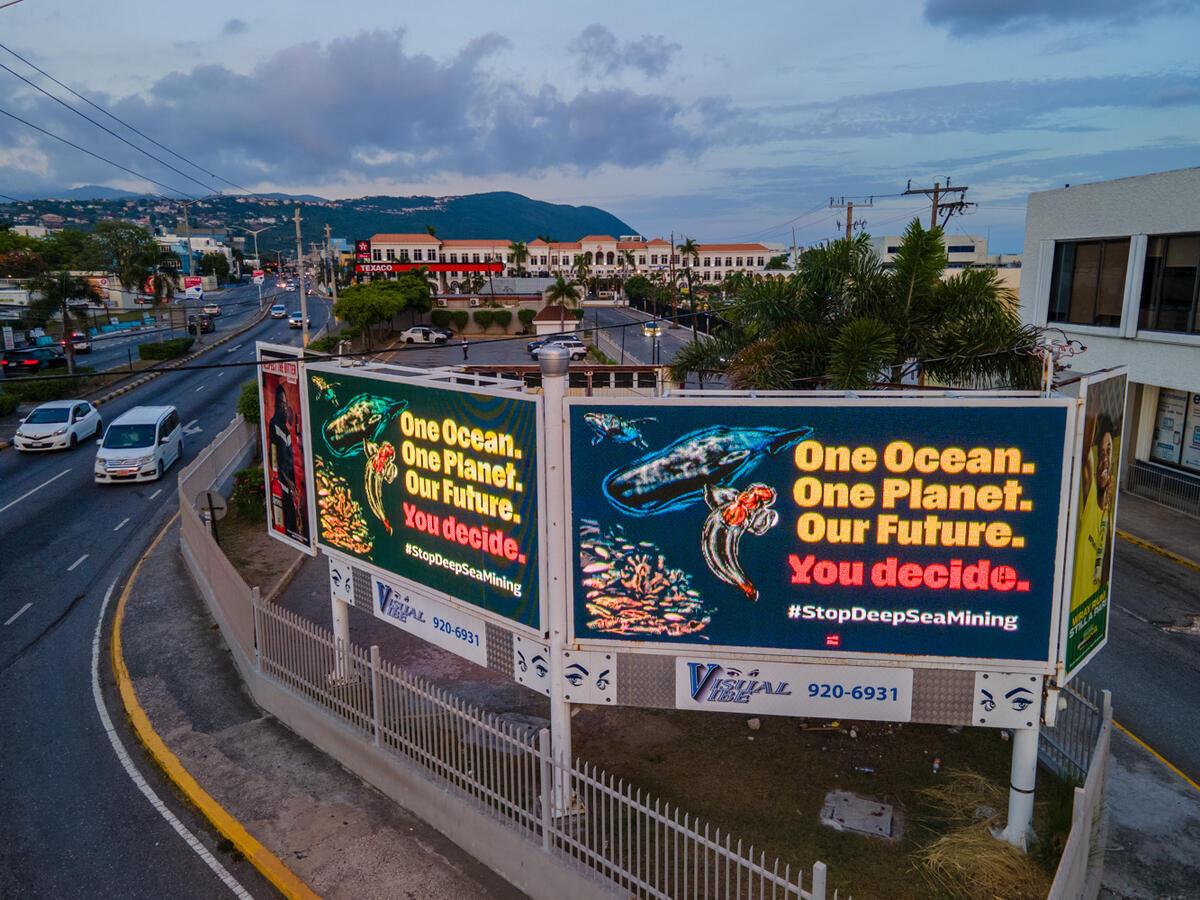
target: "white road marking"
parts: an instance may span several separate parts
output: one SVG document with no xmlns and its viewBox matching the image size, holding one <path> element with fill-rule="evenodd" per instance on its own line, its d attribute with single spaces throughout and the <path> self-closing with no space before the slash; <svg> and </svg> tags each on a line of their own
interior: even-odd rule
<svg viewBox="0 0 1200 900">
<path fill-rule="evenodd" d="M 162 489 L 160 488 L 155 490 L 153 494 L 150 495 L 149 500 L 153 500 L 162 493 Z"/>
<path fill-rule="evenodd" d="M 89 554 L 84 554 L 75 561 L 72 565 L 68 567 L 66 571 L 70 572 L 77 568 L 81 564 L 88 558 Z"/>
<path fill-rule="evenodd" d="M 92 688 L 93 698 L 105 732 L 125 772 L 139 790 L 174 830 L 209 867 L 220 880 L 241 900 L 254 900 L 247 891 L 172 812 L 166 806 L 142 776 L 135 766 L 116 732 L 103 700 L 99 678 L 100 636 L 105 615 L 116 584 L 115 579 L 104 596 L 92 644 Z"/>
<path fill-rule="evenodd" d="M 14 614 L 10 618 L 4 622 L 4 626 L 9 626 L 14 622 L 26 611 L 32 606 L 32 602 L 28 602 L 23 606 Z"/>
<path fill-rule="evenodd" d="M 223 370 L 218 372 L 216 377 L 222 377 L 224 373 L 224 371 Z"/>
<path fill-rule="evenodd" d="M 206 386 L 206 385 L 201 384 L 203 385 L 201 385 L 197 387 L 195 392 L 198 392 L 204 390 Z"/>
<path fill-rule="evenodd" d="M 203 429 L 198 426 L 198 419 L 194 419 L 183 426 L 183 433 L 186 435 L 190 435 L 200 433 Z"/>
<path fill-rule="evenodd" d="M 231 353 L 240 348 L 243 345 L 240 343 L 226 350 L 227 353 Z"/>
<path fill-rule="evenodd" d="M 114 531 L 118 531 L 128 523 L 130 517 L 126 517 L 119 523 L 115 526 Z"/>
<path fill-rule="evenodd" d="M 69 473 L 72 470 L 68 469 L 54 476 L 11 502 L 0 508 L 0 513 L 4 512 L 51 483 Z"/>
</svg>

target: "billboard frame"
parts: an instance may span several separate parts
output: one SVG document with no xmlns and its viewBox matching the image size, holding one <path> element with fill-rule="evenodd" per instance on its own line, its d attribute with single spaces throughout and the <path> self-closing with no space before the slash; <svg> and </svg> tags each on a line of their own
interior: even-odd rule
<svg viewBox="0 0 1200 900">
<path fill-rule="evenodd" d="M 315 517 L 316 489 L 312 443 L 314 434 L 309 407 L 307 379 L 302 392 L 302 401 L 307 427 L 305 431 L 306 475 L 309 480 L 310 505 L 314 510 L 314 547 L 327 554 L 336 554 L 373 575 L 424 599 L 444 603 L 481 618 L 486 622 L 528 637 L 545 640 L 548 633 L 548 575 L 545 559 L 548 543 L 544 525 L 546 518 L 546 459 L 544 430 L 542 426 L 544 399 L 541 395 L 526 393 L 522 382 L 472 375 L 468 376 L 446 369 L 425 369 L 393 364 L 376 364 L 346 366 L 333 362 L 313 362 L 306 365 L 306 370 L 376 379 L 393 383 L 505 398 L 534 404 L 536 460 L 534 470 L 537 481 L 537 543 L 539 562 L 536 582 L 538 593 L 538 629 L 448 594 L 443 593 L 325 543 L 321 540 L 319 522 Z"/>
<path fill-rule="evenodd" d="M 259 436 L 263 452 L 264 500 L 268 536 L 309 556 L 317 556 L 315 533 L 315 495 L 312 489 L 311 473 L 307 401 L 304 395 L 306 357 L 302 349 L 291 345 L 282 345 L 258 341 L 255 345 L 257 386 L 260 408 Z M 265 358 L 262 351 L 275 355 L 274 361 L 296 360 L 300 406 L 304 421 L 300 429 L 302 450 L 305 454 L 304 469 L 307 482 L 305 486 L 305 500 L 310 540 L 307 546 L 292 538 L 278 532 L 272 526 L 272 516 L 267 459 L 269 444 L 268 425 L 263 406 L 264 389 L 263 378 Z"/>
<path fill-rule="evenodd" d="M 566 591 L 568 647 L 622 653 L 671 656 L 703 654 L 747 660 L 814 663 L 832 665 L 886 666 L 1054 675 L 1059 668 L 1068 524 L 1074 505 L 1070 491 L 1076 447 L 1077 401 L 1062 395 L 1047 396 L 1035 391 L 964 392 L 960 391 L 878 391 L 844 392 L 816 391 L 775 392 L 690 390 L 673 392 L 660 398 L 630 397 L 568 397 L 564 404 L 564 471 L 567 513 L 565 536 L 569 566 Z M 568 450 L 572 442 L 571 407 L 634 406 L 654 407 L 694 405 L 699 399 L 714 407 L 757 407 L 844 406 L 881 407 L 937 405 L 951 407 L 1007 407 L 1024 403 L 1065 409 L 1059 501 L 1045 660 L 1016 660 L 974 657 L 949 657 L 807 649 L 801 650 L 697 643 L 599 639 L 580 635 L 576 627 L 574 538 L 576 529 L 572 491 L 573 461 Z"/>
</svg>

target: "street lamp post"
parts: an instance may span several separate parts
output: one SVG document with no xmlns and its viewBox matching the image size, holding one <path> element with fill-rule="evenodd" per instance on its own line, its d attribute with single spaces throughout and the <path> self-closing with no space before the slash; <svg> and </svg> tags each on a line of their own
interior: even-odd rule
<svg viewBox="0 0 1200 900">
<path fill-rule="evenodd" d="M 236 228 L 250 233 L 254 239 L 254 243 L 256 266 L 261 269 L 262 265 L 257 242 L 257 238 L 258 234 L 273 227 L 269 226 L 256 230 L 252 230 L 242 226 L 233 226 Z M 259 308 L 262 309 L 262 284 L 257 283 Z"/>
</svg>

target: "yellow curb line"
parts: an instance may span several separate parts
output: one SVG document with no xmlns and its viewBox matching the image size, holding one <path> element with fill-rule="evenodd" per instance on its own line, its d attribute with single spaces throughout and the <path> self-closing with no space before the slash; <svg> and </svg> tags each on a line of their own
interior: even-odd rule
<svg viewBox="0 0 1200 900">
<path fill-rule="evenodd" d="M 1114 719 L 1113 724 L 1119 730 L 1148 752 L 1172 772 L 1183 780 L 1196 791 L 1200 792 L 1200 785 L 1183 772 L 1160 753 L 1118 721 Z"/>
<path fill-rule="evenodd" d="M 1117 529 L 1118 536 L 1135 545 L 1158 554 L 1178 564 L 1195 571 L 1200 572 L 1200 564 L 1188 558 L 1123 530 Z"/>
<path fill-rule="evenodd" d="M 126 603 L 143 564 L 181 514 L 177 512 L 159 533 L 135 566 L 118 601 L 112 627 L 111 650 L 112 665 L 124 707 L 137 736 L 167 777 L 209 821 L 275 887 L 287 898 L 320 898 L 295 873 L 256 839 L 211 796 L 198 783 L 155 731 L 137 698 L 124 660 L 122 648 L 122 625 Z"/>
</svg>

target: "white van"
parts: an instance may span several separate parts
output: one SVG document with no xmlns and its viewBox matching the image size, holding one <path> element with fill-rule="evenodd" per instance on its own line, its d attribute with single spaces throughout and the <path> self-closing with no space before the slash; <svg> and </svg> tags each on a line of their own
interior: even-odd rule
<svg viewBox="0 0 1200 900">
<path fill-rule="evenodd" d="M 168 467 L 183 457 L 182 428 L 177 410 L 172 406 L 144 406 L 131 409 L 118 417 L 108 425 L 96 456 L 93 479 L 98 483 L 146 481 L 160 479 Z"/>
</svg>

